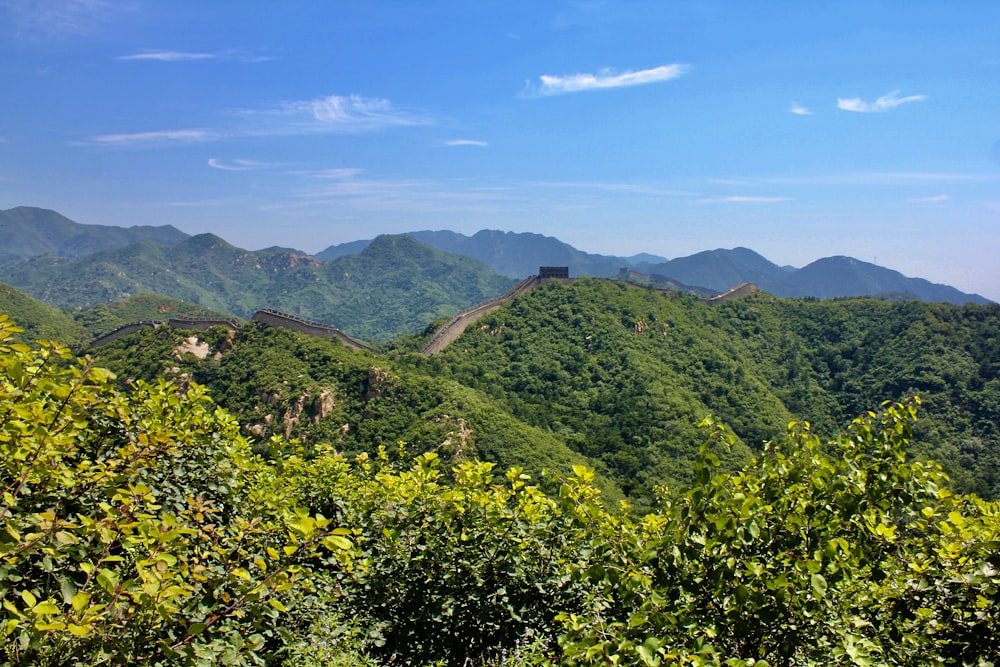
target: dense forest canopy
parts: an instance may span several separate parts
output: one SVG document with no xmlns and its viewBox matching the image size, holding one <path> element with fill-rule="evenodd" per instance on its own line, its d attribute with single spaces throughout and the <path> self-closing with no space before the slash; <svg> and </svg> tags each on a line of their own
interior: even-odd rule
<svg viewBox="0 0 1000 667">
<path fill-rule="evenodd" d="M 911 461 L 907 452 L 920 401 L 881 405 L 823 444 L 806 422 L 796 422 L 737 472 L 726 472 L 719 457 L 739 445 L 736 434 L 716 418 L 705 419 L 689 485 L 661 489 L 642 518 L 605 500 L 587 466 L 539 479 L 514 466 L 504 474 L 491 463 L 424 452 L 412 458 L 391 447 L 349 458 L 324 443 L 309 448 L 277 434 L 267 458 L 258 457 L 236 421 L 196 383 L 138 380 L 121 389 L 111 373 L 56 343 L 17 343 L 18 328 L 0 319 L 0 598 L 1 660 L 11 665 L 528 665 L 966 664 L 987 667 L 1000 651 L 995 629 L 1000 619 L 1000 506 L 951 492 L 938 465 Z"/>
<path fill-rule="evenodd" d="M 882 400 L 921 394 L 925 411 L 912 448 L 915 454 L 943 461 L 954 489 L 996 499 L 1000 493 L 998 450 L 1000 415 L 1000 307 L 857 299 L 827 301 L 778 299 L 762 293 L 711 307 L 690 296 L 670 295 L 613 281 L 580 278 L 570 284 L 549 283 L 517 297 L 512 303 L 482 318 L 440 354 L 426 358 L 415 353 L 432 332 L 396 340 L 376 356 L 352 352 L 332 343 L 250 325 L 238 333 L 197 333 L 213 352 L 201 360 L 182 351 L 189 333 L 161 330 L 137 334 L 95 351 L 101 361 L 125 378 L 157 379 L 166 373 L 199 381 L 258 438 L 279 434 L 311 443 L 330 442 L 348 452 L 374 451 L 380 444 L 404 440 L 413 454 L 425 451 L 465 455 L 539 472 L 550 467 L 565 470 L 572 462 L 588 464 L 642 507 L 657 485 L 689 482 L 698 439 L 696 424 L 709 412 L 729 423 L 740 440 L 724 459 L 728 469 L 737 469 L 793 419 L 810 419 L 818 433 L 830 438 L 852 416 L 877 407 Z"/>
</svg>

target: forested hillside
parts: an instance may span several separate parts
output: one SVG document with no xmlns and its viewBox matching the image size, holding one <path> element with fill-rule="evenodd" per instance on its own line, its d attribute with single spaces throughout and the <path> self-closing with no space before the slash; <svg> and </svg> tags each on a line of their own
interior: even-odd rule
<svg viewBox="0 0 1000 667">
<path fill-rule="evenodd" d="M 321 262 L 307 255 L 281 249 L 253 252 L 234 247 L 215 235 L 203 234 L 170 246 L 143 242 L 74 259 L 41 257 L 0 268 L 0 274 L 25 293 L 64 309 L 86 309 L 147 293 L 161 294 L 248 319 L 259 308 L 272 308 L 339 328 L 358 338 L 381 341 L 419 330 L 435 320 L 502 293 L 516 282 L 495 273 L 473 259 L 443 253 L 405 237 L 379 237 L 360 254 L 343 257 L 333 262 Z"/>
<path fill-rule="evenodd" d="M 140 332 L 93 351 L 100 363 L 116 371 L 122 378 L 152 381 L 164 377 L 180 382 L 196 381 L 209 387 L 217 401 L 240 419 L 245 434 L 258 442 L 261 453 L 268 453 L 269 437 L 297 438 L 310 449 L 324 442 L 347 454 L 374 454 L 382 445 L 407 457 L 432 451 L 448 462 L 479 459 L 491 461 L 503 468 L 520 465 L 538 476 L 543 470 L 568 472 L 573 465 L 584 464 L 600 468 L 602 464 L 572 450 L 560 436 L 518 420 L 481 392 L 447 379 L 417 372 L 395 360 L 345 348 L 337 343 L 250 323 L 236 334 L 223 330 L 196 333 L 208 348 L 203 359 L 187 351 L 188 333 L 167 328 Z M 616 485 L 603 476 L 601 484 L 611 498 L 621 497 Z"/>
<path fill-rule="evenodd" d="M 779 434 L 790 419 L 809 417 L 821 433 L 829 434 L 852 415 L 875 408 L 884 400 L 919 394 L 924 397 L 927 418 L 919 428 L 916 449 L 940 457 L 961 488 L 993 497 L 1000 495 L 1000 339 L 1000 307 L 857 299 L 830 301 L 776 299 L 763 293 L 711 307 L 687 296 L 666 298 L 654 292 L 604 281 L 580 280 L 568 285 L 550 283 L 521 297 L 508 307 L 484 317 L 444 352 L 417 366 L 482 390 L 527 422 L 561 435 L 577 449 L 603 461 L 632 489 L 680 477 L 689 469 L 694 425 L 707 413 L 719 415 L 752 450 Z"/>
<path fill-rule="evenodd" d="M 83 327 L 74 321 L 71 316 L 55 307 L 30 297 L 9 285 L 0 282 L 0 313 L 11 315 L 23 324 L 24 336 L 27 340 L 43 339 L 58 340 L 68 344 L 80 342 L 86 338 Z"/>
<path fill-rule="evenodd" d="M 120 390 L 112 374 L 57 344 L 25 345 L 13 340 L 20 331 L 0 318 L 0 558 L 0 659 L 8 665 L 194 665 L 522 667 L 526 665 L 872 665 L 991 664 L 1000 651 L 996 628 L 1000 620 L 1000 506 L 949 492 L 936 465 L 909 461 L 907 449 L 920 403 L 887 404 L 854 420 L 824 445 L 805 422 L 797 422 L 736 474 L 720 467 L 719 455 L 736 447 L 736 435 L 716 419 L 705 419 L 689 485 L 660 492 L 641 519 L 603 498 L 586 466 L 540 480 L 515 467 L 502 475 L 491 464 L 430 452 L 399 461 L 386 448 L 350 459 L 330 445 L 303 446 L 278 434 L 267 441 L 266 457 L 256 455 L 237 422 L 188 379 L 131 382 Z M 304 343 L 291 355 L 306 364 L 317 354 L 325 366 L 351 363 L 332 349 Z"/>
<path fill-rule="evenodd" d="M 400 339 L 377 358 L 287 333 L 249 328 L 234 337 L 221 332 L 208 343 L 212 354 L 200 360 L 175 351 L 188 334 L 166 330 L 142 333 L 94 352 L 123 377 L 157 378 L 168 369 L 210 386 L 217 399 L 260 437 L 278 433 L 312 443 L 328 441 L 348 451 L 373 451 L 380 444 L 407 441 L 412 452 L 438 450 L 449 457 L 460 442 L 463 454 L 538 471 L 553 461 L 588 461 L 641 506 L 650 501 L 656 485 L 678 486 L 690 480 L 697 453 L 697 422 L 713 413 L 732 427 L 739 440 L 722 458 L 727 469 L 736 469 L 795 419 L 809 418 L 818 433 L 829 437 L 854 415 L 877 408 L 883 400 L 922 395 L 925 415 L 917 427 L 913 452 L 942 460 L 956 489 L 993 498 L 999 496 L 1000 348 L 995 332 L 1000 326 L 1000 307 L 855 299 L 834 301 L 786 300 L 760 294 L 712 307 L 690 296 L 664 294 L 612 281 L 581 279 L 569 284 L 549 282 L 479 320 L 440 354 L 425 358 L 415 352 L 432 333 Z"/>
</svg>

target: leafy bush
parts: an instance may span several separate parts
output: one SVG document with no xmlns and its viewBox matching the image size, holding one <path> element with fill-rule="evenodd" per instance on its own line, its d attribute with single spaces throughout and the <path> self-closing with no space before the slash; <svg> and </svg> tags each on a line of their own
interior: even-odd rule
<svg viewBox="0 0 1000 667">
<path fill-rule="evenodd" d="M 0 538 L 0 635 L 5 663 L 18 665 L 231 664 L 257 664 L 284 641 L 277 621 L 293 591 L 310 581 L 310 563 L 329 548 L 343 555 L 350 544 L 344 530 L 331 528 L 330 520 L 295 509 L 286 499 L 264 491 L 274 471 L 252 456 L 233 419 L 215 407 L 196 384 L 181 393 L 175 385 L 138 383 L 129 394 L 114 390 L 110 373 L 72 356 L 66 348 L 54 343 L 34 348 L 9 341 L 18 330 L 7 319 L 0 319 L 0 519 L 4 523 Z"/>
<path fill-rule="evenodd" d="M 718 457 L 706 446 L 695 483 L 680 496 L 665 501 L 660 512 L 609 533 L 596 559 L 603 566 L 576 571 L 591 589 L 587 613 L 563 613 L 565 658 L 570 664 L 823 665 L 903 665 L 958 664 L 986 666 L 1000 654 L 1000 641 L 992 630 L 1000 620 L 1000 515 L 998 505 L 951 495 L 938 466 L 907 461 L 905 449 L 916 414 L 916 403 L 888 405 L 882 414 L 867 413 L 853 422 L 848 433 L 832 443 L 829 455 L 805 423 L 792 424 L 785 442 L 768 448 L 755 463 L 740 473 L 717 473 Z M 728 446 L 734 440 L 731 431 L 709 419 L 714 443 Z"/>
</svg>

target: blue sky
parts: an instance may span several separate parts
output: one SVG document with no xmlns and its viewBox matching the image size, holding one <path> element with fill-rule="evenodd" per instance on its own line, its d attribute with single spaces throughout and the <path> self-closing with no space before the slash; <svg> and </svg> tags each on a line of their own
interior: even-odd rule
<svg viewBox="0 0 1000 667">
<path fill-rule="evenodd" d="M 654 253 L 673 258 L 712 248 L 750 247 L 777 263 L 801 266 L 822 256 L 849 255 L 1000 301 L 1000 2 L 958 2 L 739 2 L 342 0 L 305 2 L 149 0 L 0 0 L 0 209 L 26 204 L 54 209 L 81 223 L 172 225 L 192 234 L 209 231 L 249 250 L 278 245 L 316 252 L 334 243 L 421 229 L 532 231 L 557 237 L 583 250 L 608 254 Z"/>
</svg>

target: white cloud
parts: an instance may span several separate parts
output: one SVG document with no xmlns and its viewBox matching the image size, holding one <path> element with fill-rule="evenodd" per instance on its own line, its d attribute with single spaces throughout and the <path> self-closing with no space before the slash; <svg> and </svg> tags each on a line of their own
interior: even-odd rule
<svg viewBox="0 0 1000 667">
<path fill-rule="evenodd" d="M 980 173 L 940 172 L 837 172 L 808 175 L 776 176 L 759 176 L 736 178 L 720 178 L 708 179 L 711 183 L 730 186 L 749 187 L 765 185 L 815 185 L 830 186 L 853 185 L 907 185 L 930 182 L 1000 182 L 1000 174 Z"/>
<path fill-rule="evenodd" d="M 849 111 L 865 113 L 878 112 L 884 112 L 901 105 L 909 103 L 923 101 L 927 99 L 927 95 L 913 95 L 902 98 L 898 96 L 900 91 L 897 90 L 882 96 L 873 102 L 867 102 L 859 98 L 838 98 L 837 104 L 840 109 Z"/>
<path fill-rule="evenodd" d="M 255 110 L 239 110 L 230 114 L 243 121 L 224 128 L 172 130 L 98 135 L 75 143 L 81 145 L 143 146 L 179 142 L 204 142 L 223 138 L 297 135 L 327 132 L 350 132 L 373 131 L 388 127 L 430 124 L 433 120 L 412 113 L 395 109 L 387 99 L 332 95 L 311 100 L 285 102 L 275 107 Z"/>
<path fill-rule="evenodd" d="M 486 141 L 467 139 L 455 139 L 453 140 L 449 140 L 444 142 L 446 146 L 471 146 L 486 147 L 489 145 Z"/>
<path fill-rule="evenodd" d="M 145 51 L 137 53 L 118 57 L 118 60 L 126 61 L 143 60 L 148 60 L 168 62 L 207 60 L 218 58 L 216 54 L 210 53 L 169 51 Z"/>
<path fill-rule="evenodd" d="M 403 114 L 394 110 L 390 102 L 384 99 L 353 96 L 346 97 L 333 95 L 299 104 L 299 108 L 307 108 L 316 120 L 324 124 L 335 125 L 367 125 L 371 124 L 408 125 L 414 122 Z"/>
<path fill-rule="evenodd" d="M 543 75 L 539 77 L 541 83 L 536 86 L 529 86 L 525 93 L 530 96 L 549 96 L 596 89 L 607 89 L 641 85 L 666 81 L 680 77 L 689 70 L 689 66 L 682 64 L 671 64 L 638 71 L 628 71 L 618 74 L 611 70 L 602 70 L 596 74 L 584 73 L 565 76 Z"/>
<path fill-rule="evenodd" d="M 233 159 L 225 161 L 215 158 L 210 158 L 207 163 L 211 167 L 222 170 L 229 171 L 246 171 L 276 166 L 274 163 L 269 163 L 257 161 L 241 159 Z"/>
<path fill-rule="evenodd" d="M 248 53 L 242 50 L 229 50 L 217 52 L 195 52 L 164 50 L 145 50 L 140 52 L 117 57 L 121 61 L 145 61 L 178 62 L 213 60 L 239 61 L 255 63 L 271 60 L 269 56 L 261 56 Z"/>
<path fill-rule="evenodd" d="M 900 182 L 945 181 L 965 181 L 969 182 L 998 180 L 999 176 L 988 174 L 945 172 L 874 172 L 858 174 L 856 176 L 869 182 L 885 182 L 889 183 Z"/>
<path fill-rule="evenodd" d="M 722 201 L 733 203 L 773 203 L 789 201 L 792 199 L 791 198 L 785 197 L 761 196 L 729 196 L 723 198 Z"/>
<path fill-rule="evenodd" d="M 480 213 L 493 211 L 498 202 L 505 200 L 506 194 L 495 189 L 480 187 L 474 184 L 453 182 L 443 183 L 419 179 L 399 180 L 358 179 L 348 177 L 332 180 L 300 194 L 301 199 L 317 205 L 335 205 L 340 212 L 346 208 L 357 211 L 387 211 L 413 213 L 475 212 Z"/>
<path fill-rule="evenodd" d="M 363 170 L 359 168 L 332 168 L 311 172 L 306 172 L 311 176 L 324 179 L 333 179 L 338 180 L 351 178 L 363 172 Z"/>
<path fill-rule="evenodd" d="M 95 136 L 82 143 L 93 145 L 120 146 L 147 145 L 175 142 L 184 142 L 188 143 L 209 141 L 218 138 L 217 134 L 208 130 L 194 129 L 185 129 L 183 130 L 174 130 L 133 133 L 109 134 Z"/>
<path fill-rule="evenodd" d="M 911 203 L 940 203 L 948 201 L 952 198 L 946 194 L 941 194 L 937 195 L 919 198 L 912 198 L 908 200 Z"/>
<path fill-rule="evenodd" d="M 572 190 L 584 190 L 590 192 L 598 191 L 656 197 L 676 197 L 693 196 L 692 192 L 666 188 L 648 184 L 636 183 L 583 181 L 576 182 L 558 181 L 543 181 L 530 183 L 531 186 L 544 188 Z"/>
<path fill-rule="evenodd" d="M 801 105 L 796 102 L 792 102 L 788 112 L 798 115 L 811 115 L 814 113 L 806 107 Z"/>
<path fill-rule="evenodd" d="M 379 98 L 369 98 L 357 95 L 344 96 L 331 95 L 315 99 L 284 102 L 278 108 L 259 110 L 248 110 L 241 112 L 245 117 L 262 124 L 258 127 L 250 130 L 248 134 L 294 134 L 314 132 L 347 132 L 373 130 L 396 126 L 430 125 L 431 120 L 416 114 L 394 108 L 390 100 Z"/>
</svg>

